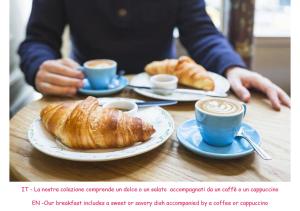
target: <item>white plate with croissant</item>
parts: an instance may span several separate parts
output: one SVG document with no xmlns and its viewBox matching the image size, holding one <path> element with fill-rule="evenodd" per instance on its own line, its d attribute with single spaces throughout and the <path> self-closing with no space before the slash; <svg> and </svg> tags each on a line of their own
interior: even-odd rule
<svg viewBox="0 0 300 211">
<path fill-rule="evenodd" d="M 193 60 L 189 57 L 183 56 L 178 59 L 167 59 L 160 61 L 154 61 L 145 66 L 145 73 L 138 74 L 131 79 L 130 85 L 139 86 L 151 86 L 150 79 L 151 75 L 162 74 L 166 74 L 175 75 L 178 79 L 179 85 L 185 86 L 206 91 L 213 91 L 219 93 L 226 93 L 230 89 L 230 85 L 227 79 L 220 75 L 212 72 L 207 71 L 204 67 L 198 64 Z M 162 95 L 155 93 L 151 90 L 141 89 L 135 88 L 134 90 L 138 93 L 145 96 L 156 99 L 166 100 L 187 101 L 196 101 L 200 99 L 205 96 L 191 94 L 177 93 L 173 93 L 170 95 Z"/>
<path fill-rule="evenodd" d="M 63 159 L 78 161 L 106 161 L 126 158 L 138 155 L 149 151 L 163 144 L 172 134 L 175 128 L 173 119 L 169 113 L 160 107 L 152 107 L 140 109 L 135 117 L 132 117 L 119 110 L 108 108 L 102 108 L 99 104 L 99 100 L 93 97 L 89 97 L 84 100 L 75 102 L 50 104 L 41 110 L 40 118 L 35 120 L 30 127 L 28 134 L 29 141 L 36 149 L 48 155 Z"/>
</svg>

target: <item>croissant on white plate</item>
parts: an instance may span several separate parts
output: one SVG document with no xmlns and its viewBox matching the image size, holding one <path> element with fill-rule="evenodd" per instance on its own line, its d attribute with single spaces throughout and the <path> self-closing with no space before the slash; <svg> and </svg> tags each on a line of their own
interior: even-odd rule
<svg viewBox="0 0 300 211">
<path fill-rule="evenodd" d="M 71 148 L 84 149 L 110 148 L 130 146 L 138 142 L 144 142 L 148 140 L 155 131 L 153 126 L 136 117 L 132 117 L 118 110 L 110 108 L 101 108 L 98 101 L 95 97 L 89 97 L 84 100 L 70 103 L 61 103 L 51 104 L 42 109 L 40 114 L 43 125 L 50 133 L 58 138 L 65 145 Z"/>
<path fill-rule="evenodd" d="M 177 76 L 178 80 L 180 84 L 203 90 L 210 91 L 214 90 L 215 86 L 214 80 L 209 76 L 207 70 L 202 66 L 198 64 L 193 60 L 189 57 L 183 56 L 178 59 L 167 59 L 160 61 L 154 61 L 145 66 L 145 70 L 148 74 L 152 75 L 161 74 L 168 74 Z"/>
</svg>

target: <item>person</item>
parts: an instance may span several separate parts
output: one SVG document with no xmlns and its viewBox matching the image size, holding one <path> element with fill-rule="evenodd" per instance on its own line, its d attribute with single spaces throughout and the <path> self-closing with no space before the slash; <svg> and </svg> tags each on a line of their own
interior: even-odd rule
<svg viewBox="0 0 300 211">
<path fill-rule="evenodd" d="M 125 69 L 129 75 L 143 71 L 145 65 L 151 61 L 176 57 L 176 52 L 173 37 L 174 26 L 178 28 L 181 41 L 193 59 L 210 71 L 226 76 L 234 93 L 243 101 L 249 102 L 251 95 L 249 89 L 254 88 L 266 94 L 275 110 L 280 110 L 282 104 L 290 107 L 290 97 L 279 87 L 258 73 L 248 70 L 240 57 L 232 48 L 227 40 L 216 28 L 206 12 L 204 0 L 166 0 L 162 1 L 154 0 L 92 0 L 88 1 L 78 0 L 33 0 L 32 9 L 27 27 L 26 38 L 21 44 L 18 51 L 21 59 L 20 66 L 25 75 L 25 80 L 43 94 L 49 95 L 72 96 L 76 94 L 78 88 L 83 86 L 83 74 L 75 68 L 87 60 L 97 58 L 109 58 L 117 61 L 119 69 Z M 67 24 L 70 28 L 72 47 L 70 58 L 62 59 L 60 51 L 62 40 L 62 34 Z"/>
</svg>

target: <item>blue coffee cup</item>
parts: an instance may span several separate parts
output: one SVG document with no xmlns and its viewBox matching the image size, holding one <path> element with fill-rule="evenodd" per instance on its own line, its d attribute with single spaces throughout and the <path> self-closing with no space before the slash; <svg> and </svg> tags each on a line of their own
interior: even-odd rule
<svg viewBox="0 0 300 211">
<path fill-rule="evenodd" d="M 245 104 L 234 100 L 228 99 L 210 98 L 206 98 L 196 102 L 195 107 L 195 113 L 197 125 L 203 139 L 207 144 L 220 147 L 228 145 L 232 143 L 236 135 L 240 128 L 247 109 Z M 220 109 L 215 112 L 204 107 L 201 105 L 207 105 L 209 101 L 213 105 L 218 106 L 217 102 L 221 103 L 226 102 L 226 104 L 221 105 L 228 105 L 235 106 L 236 112 L 226 113 L 229 109 L 224 113 L 221 109 L 225 109 L 224 107 Z"/>
<path fill-rule="evenodd" d="M 115 61 L 107 59 L 96 59 L 94 60 L 90 60 L 84 63 L 83 66 L 79 67 L 78 69 L 83 72 L 85 76 L 88 80 L 92 88 L 96 90 L 107 89 L 109 85 L 116 76 L 117 67 L 117 63 Z"/>
</svg>

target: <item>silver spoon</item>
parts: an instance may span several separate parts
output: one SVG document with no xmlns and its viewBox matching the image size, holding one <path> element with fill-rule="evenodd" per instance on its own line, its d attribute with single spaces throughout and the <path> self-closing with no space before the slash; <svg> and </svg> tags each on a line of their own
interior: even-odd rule
<svg viewBox="0 0 300 211">
<path fill-rule="evenodd" d="M 239 137 L 245 139 L 253 148 L 260 156 L 262 158 L 265 160 L 270 160 L 272 159 L 270 155 L 266 152 L 258 145 L 247 136 L 243 128 L 240 128 L 240 129 L 236 135 L 236 137 Z"/>
</svg>

